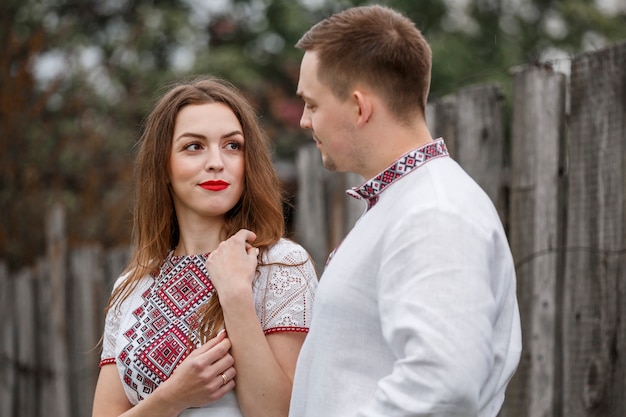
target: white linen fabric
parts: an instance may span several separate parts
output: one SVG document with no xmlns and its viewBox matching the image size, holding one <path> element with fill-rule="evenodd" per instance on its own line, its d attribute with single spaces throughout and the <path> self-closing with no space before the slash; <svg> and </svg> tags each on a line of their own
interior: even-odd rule
<svg viewBox="0 0 626 417">
<path fill-rule="evenodd" d="M 195 323 L 195 311 L 211 297 L 213 288 L 204 263 L 208 255 L 173 256 L 171 252 L 163 263 L 159 277 L 148 275 L 142 279 L 129 297 L 109 310 L 106 317 L 100 366 L 115 363 L 128 399 L 133 405 L 148 397 L 174 370 L 188 355 L 188 351 L 198 344 L 194 333 L 189 331 L 189 325 Z M 265 333 L 292 331 L 307 332 L 310 321 L 313 302 L 318 280 L 312 263 L 306 251 L 299 245 L 287 239 L 282 239 L 267 250 L 254 282 L 253 287 L 257 316 Z M 180 416 L 242 417 L 235 395 L 231 392 L 219 401 L 202 408 L 187 409 Z M 127 276 L 120 276 L 115 285 L 119 285 Z"/>
<path fill-rule="evenodd" d="M 390 169 L 348 193 L 367 197 L 368 208 L 332 256 L 320 280 L 310 329 L 298 360 L 289 417 L 348 417 L 469 416 L 495 417 L 502 405 L 506 387 L 518 364 L 521 350 L 521 335 L 513 260 L 499 217 L 490 199 L 457 163 L 448 156 L 443 139 L 401 157 Z"/>
</svg>

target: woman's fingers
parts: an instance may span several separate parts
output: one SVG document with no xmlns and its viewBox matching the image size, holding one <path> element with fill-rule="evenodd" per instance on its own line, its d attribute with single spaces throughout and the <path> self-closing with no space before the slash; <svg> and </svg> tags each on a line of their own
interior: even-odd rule
<svg viewBox="0 0 626 417">
<path fill-rule="evenodd" d="M 234 388 L 235 384 L 234 379 L 236 372 L 233 366 L 235 361 L 229 352 L 231 344 L 225 333 L 221 333 L 203 345 L 193 351 L 179 366 L 168 380 L 160 386 L 162 390 L 166 388 L 173 393 L 171 397 L 184 404 L 191 404 L 195 406 L 201 406 L 218 400 L 226 393 Z"/>
<path fill-rule="evenodd" d="M 245 229 L 241 229 L 231 237 L 236 239 L 234 240 L 242 241 L 248 244 L 250 244 L 255 241 L 257 237 L 255 233 L 249 230 Z"/>
<path fill-rule="evenodd" d="M 233 366 L 234 360 L 230 353 L 231 343 L 229 339 L 225 337 L 224 332 L 211 339 L 206 343 L 198 348 L 192 353 L 197 358 L 197 366 L 204 367 L 212 367 L 212 374 L 218 374 Z"/>
<path fill-rule="evenodd" d="M 227 368 L 216 377 L 218 387 L 215 391 L 223 391 L 223 389 L 226 389 L 226 392 L 231 389 L 235 387 L 235 381 L 236 371 L 234 367 L 231 366 Z"/>
<path fill-rule="evenodd" d="M 212 281 L 220 296 L 220 299 L 225 296 L 241 293 L 241 291 L 250 291 L 258 263 L 257 258 L 259 250 L 251 245 L 256 238 L 256 234 L 246 229 L 241 229 L 234 235 L 228 239 L 220 243 L 217 249 L 211 252 L 206 262 L 206 267 Z"/>
<path fill-rule="evenodd" d="M 227 337 L 225 329 L 223 329 L 218 332 L 216 336 L 210 339 L 203 344 L 196 348 L 192 353 L 193 354 L 198 355 L 207 352 Z"/>
</svg>

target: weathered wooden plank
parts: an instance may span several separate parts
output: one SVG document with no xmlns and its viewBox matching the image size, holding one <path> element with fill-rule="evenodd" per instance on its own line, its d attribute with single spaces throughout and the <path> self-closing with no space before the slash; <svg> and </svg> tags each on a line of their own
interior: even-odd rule
<svg viewBox="0 0 626 417">
<path fill-rule="evenodd" d="M 563 231 L 561 225 L 563 206 L 561 198 L 565 115 L 565 76 L 544 68 L 528 67 L 514 76 L 512 132 L 512 154 L 510 188 L 510 227 L 509 236 L 515 261 L 518 284 L 518 297 L 523 328 L 523 352 L 519 367 L 508 389 L 505 407 L 508 416 L 550 417 L 555 415 L 555 404 L 560 396 L 558 389 L 561 383 L 555 357 L 557 342 L 559 295 L 561 289 L 559 279 L 559 250 L 563 245 Z"/>
<path fill-rule="evenodd" d="M 17 330 L 16 334 L 17 338 L 16 354 L 17 364 L 17 399 L 16 408 L 22 416 L 38 416 L 37 407 L 39 396 L 39 387 L 37 373 L 36 328 L 37 324 L 36 315 L 37 307 L 35 299 L 35 284 L 31 269 L 23 269 L 18 274 L 15 281 L 15 308 L 14 315 L 16 322 Z"/>
<path fill-rule="evenodd" d="M 564 310 L 563 317 L 563 415 L 568 417 L 591 416 L 622 416 L 626 415 L 626 276 L 626 216 L 625 203 L 626 181 L 626 42 L 607 49 L 583 55 L 573 60 L 571 80 L 571 110 L 569 144 L 569 193 L 567 219 L 567 256 L 565 264 Z"/>
<path fill-rule="evenodd" d="M 37 262 L 34 272 L 37 296 L 37 327 L 36 338 L 38 371 L 37 376 L 40 387 L 40 393 L 37 403 L 39 416 L 48 416 L 56 403 L 55 388 L 53 374 L 53 354 L 50 348 L 52 337 L 51 302 L 51 286 L 49 273 L 50 269 L 46 258 L 39 258 Z"/>
<path fill-rule="evenodd" d="M 104 257 L 100 245 L 90 245 L 72 250 L 70 254 L 70 277 L 71 287 L 69 303 L 70 322 L 72 330 L 69 334 L 70 356 L 72 360 L 70 364 L 70 379 L 73 383 L 72 394 L 72 408 L 74 415 L 81 416 L 91 415 L 94 393 L 98 372 L 99 351 L 97 346 L 101 333 L 102 325 L 98 308 L 102 302 L 101 298 L 105 284 L 103 264 Z"/>
<path fill-rule="evenodd" d="M 452 156 L 485 191 L 493 201 L 503 222 L 507 222 L 507 170 L 505 165 L 503 120 L 504 102 L 500 88 L 494 85 L 478 85 L 465 88 L 454 94 L 432 102 L 427 110 L 427 120 L 433 137 L 443 137 Z"/>
<path fill-rule="evenodd" d="M 16 343 L 15 296 L 14 281 L 9 275 L 8 268 L 4 262 L 0 262 L 0 360 L 4 363 L 0 367 L 0 417 L 13 417 L 13 410 L 15 406 L 15 399 L 14 390 L 16 386 L 16 363 L 17 365 Z"/>
<path fill-rule="evenodd" d="M 315 263 L 318 272 L 322 272 L 329 252 L 328 248 L 329 236 L 327 227 L 328 221 L 326 204 L 327 198 L 325 188 L 327 173 L 321 163 L 320 154 L 315 145 L 306 145 L 299 149 L 296 158 L 296 163 L 298 174 L 298 190 L 295 215 L 295 239 L 307 249 Z"/>
<path fill-rule="evenodd" d="M 65 211 L 61 205 L 54 205 L 47 219 L 47 257 L 50 269 L 50 307 L 51 329 L 50 348 L 52 356 L 52 363 L 54 394 L 55 403 L 50 405 L 49 411 L 50 415 L 65 416 L 71 416 L 70 405 L 70 397 L 68 372 L 69 366 L 67 328 L 68 319 L 66 298 L 67 282 L 67 270 L 66 266 L 67 258 L 67 243 L 65 233 Z"/>
<path fill-rule="evenodd" d="M 457 131 L 456 143 L 457 161 L 478 183 L 485 191 L 493 201 L 503 221 L 507 219 L 505 196 L 505 191 L 507 178 L 504 161 L 503 107 L 504 103 L 503 96 L 499 88 L 493 85 L 466 87 L 457 93 L 457 108 L 458 126 L 462 127 Z"/>
<path fill-rule="evenodd" d="M 427 108 L 426 117 L 430 132 L 433 138 L 444 138 L 448 150 L 452 158 L 456 159 L 457 153 L 458 124 L 457 111 L 457 101 L 455 95 L 449 95 L 439 99 L 429 102 Z"/>
</svg>

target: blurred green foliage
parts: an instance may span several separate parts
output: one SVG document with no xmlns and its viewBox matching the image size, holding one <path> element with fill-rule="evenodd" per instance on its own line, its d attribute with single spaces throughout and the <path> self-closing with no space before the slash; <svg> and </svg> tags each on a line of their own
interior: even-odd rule
<svg viewBox="0 0 626 417">
<path fill-rule="evenodd" d="M 295 96 L 301 52 L 293 47 L 298 38 L 314 23 L 336 11 L 368 1 L 283 0 L 4 0 L 0 8 L 0 209 L 3 214 L 0 226 L 0 257 L 12 268 L 28 265 L 45 252 L 44 220 L 47 209 L 57 201 L 67 206 L 69 243 L 99 242 L 106 246 L 125 245 L 130 239 L 134 145 L 140 133 L 142 120 L 164 85 L 172 80 L 209 73 L 227 78 L 240 87 L 259 110 L 264 125 L 273 141 L 276 160 L 292 161 L 298 146 L 309 138 L 298 126 L 302 103 Z M 472 83 L 498 83 L 510 95 L 510 71 L 513 66 L 549 61 L 559 67 L 577 54 L 626 39 L 626 7 L 610 12 L 601 10 L 593 0 L 391 0 L 378 2 L 394 7 L 413 19 L 432 44 L 434 58 L 431 97 L 440 97 Z"/>
</svg>

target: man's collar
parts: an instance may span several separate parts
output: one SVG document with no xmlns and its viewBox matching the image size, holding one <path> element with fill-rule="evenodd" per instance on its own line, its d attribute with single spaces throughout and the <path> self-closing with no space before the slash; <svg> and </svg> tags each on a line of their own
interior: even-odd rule
<svg viewBox="0 0 626 417">
<path fill-rule="evenodd" d="M 388 167 L 380 173 L 360 186 L 349 189 L 345 192 L 352 197 L 366 200 L 368 206 L 368 210 L 375 205 L 384 189 L 407 174 L 414 171 L 428 161 L 438 157 L 449 155 L 447 148 L 442 137 L 431 142 L 418 148 L 412 150 L 403 155 Z"/>
</svg>

